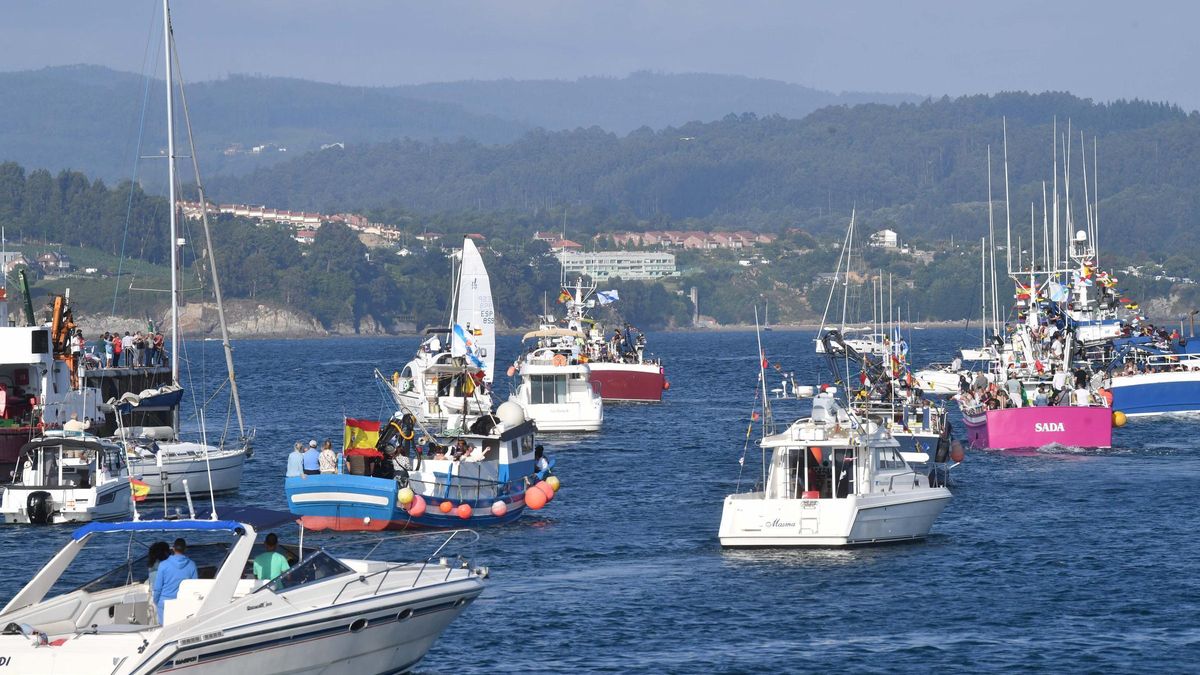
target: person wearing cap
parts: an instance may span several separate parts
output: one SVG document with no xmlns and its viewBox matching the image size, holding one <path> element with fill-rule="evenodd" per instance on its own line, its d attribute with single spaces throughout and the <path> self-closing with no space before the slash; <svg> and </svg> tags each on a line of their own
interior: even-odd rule
<svg viewBox="0 0 1200 675">
<path fill-rule="evenodd" d="M 316 440 L 309 440 L 308 449 L 304 452 L 303 459 L 303 475 L 317 475 L 321 473 L 320 468 L 320 452 L 318 448 L 318 444 Z"/>
</svg>

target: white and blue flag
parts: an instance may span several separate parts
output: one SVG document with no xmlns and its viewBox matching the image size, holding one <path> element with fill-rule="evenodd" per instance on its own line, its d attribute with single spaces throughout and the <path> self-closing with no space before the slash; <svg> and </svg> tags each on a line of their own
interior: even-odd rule
<svg viewBox="0 0 1200 675">
<path fill-rule="evenodd" d="M 619 300 L 619 294 L 618 290 L 614 289 L 613 290 L 597 292 L 596 297 L 600 305 L 606 305 Z"/>
</svg>

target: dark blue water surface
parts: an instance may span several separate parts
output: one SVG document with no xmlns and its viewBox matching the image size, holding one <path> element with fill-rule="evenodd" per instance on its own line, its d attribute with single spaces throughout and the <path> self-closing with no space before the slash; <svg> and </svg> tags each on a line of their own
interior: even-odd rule
<svg viewBox="0 0 1200 675">
<path fill-rule="evenodd" d="M 664 359 L 672 386 L 661 405 L 607 405 L 603 432 L 541 439 L 556 457 L 564 488 L 546 509 L 505 528 L 483 530 L 474 555 L 493 572 L 486 592 L 443 636 L 420 667 L 426 672 L 569 671 L 892 671 L 1037 669 L 1059 671 L 1194 670 L 1200 653 L 1196 528 L 1200 479 L 1200 422 L 1180 418 L 1134 422 L 1117 433 L 1117 448 L 1102 452 L 1042 451 L 1022 455 L 972 452 L 954 474 L 954 498 L 926 542 L 849 550 L 722 551 L 716 538 L 723 496 L 735 489 L 756 382 L 754 333 L 651 334 L 651 348 Z M 339 438 L 342 416 L 383 417 L 392 411 L 371 377 L 376 366 L 388 373 L 401 367 L 417 344 L 416 338 L 239 341 L 235 347 L 246 417 L 258 432 L 257 451 L 235 503 L 281 507 L 285 457 L 296 440 Z M 67 537 L 70 528 L 7 528 L 0 532 L 1 597 L 9 598 Z M 763 335 L 768 356 L 806 383 L 830 381 L 822 359 L 814 354 L 810 333 L 776 331 Z M 928 330 L 912 333 L 917 361 L 946 360 L 957 345 L 978 339 L 959 330 Z M 222 367 L 217 343 L 191 344 L 192 375 L 218 378 Z M 741 485 L 747 489 L 759 471 L 759 455 L 751 445 Z M 515 355 L 516 338 L 499 339 L 500 372 Z M 801 411 L 792 403 L 776 409 L 783 422 Z"/>
</svg>

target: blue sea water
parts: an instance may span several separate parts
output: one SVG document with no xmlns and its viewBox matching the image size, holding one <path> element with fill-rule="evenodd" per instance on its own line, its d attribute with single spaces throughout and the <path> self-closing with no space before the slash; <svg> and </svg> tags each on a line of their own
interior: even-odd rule
<svg viewBox="0 0 1200 675">
<path fill-rule="evenodd" d="M 1046 450 L 1021 454 L 971 452 L 954 473 L 954 498 L 925 542 L 848 550 L 723 551 L 716 538 L 723 496 L 739 486 L 739 465 L 757 384 L 754 333 L 665 333 L 649 335 L 651 348 L 665 360 L 671 388 L 661 405 L 608 405 L 603 432 L 588 435 L 543 437 L 565 486 L 548 507 L 508 527 L 481 531 L 475 561 L 491 569 L 487 590 L 448 630 L 420 666 L 421 672 L 470 673 L 510 672 L 885 671 L 1193 671 L 1200 653 L 1200 577 L 1196 574 L 1200 419 L 1136 420 L 1117 432 L 1113 451 Z M 285 455 L 296 440 L 339 438 L 342 416 L 381 417 L 391 412 L 371 373 L 399 369 L 417 346 L 414 338 L 237 341 L 236 356 L 247 419 L 257 430 L 256 451 L 240 493 L 225 503 L 281 507 Z M 0 529 L 0 598 L 9 598 L 67 537 L 70 527 Z M 763 335 L 767 356 L 806 384 L 831 381 L 822 358 L 814 354 L 810 333 L 777 331 Z M 917 361 L 945 360 L 955 346 L 978 339 L 959 330 L 927 330 L 911 334 Z M 191 343 L 189 365 L 193 376 L 218 381 L 223 367 L 217 343 Z M 748 489 L 759 471 L 759 454 L 750 443 L 740 485 Z M 802 407 L 788 401 L 775 407 L 782 424 L 801 413 Z M 497 347 L 504 365 L 516 354 L 517 339 L 508 336 Z"/>
</svg>

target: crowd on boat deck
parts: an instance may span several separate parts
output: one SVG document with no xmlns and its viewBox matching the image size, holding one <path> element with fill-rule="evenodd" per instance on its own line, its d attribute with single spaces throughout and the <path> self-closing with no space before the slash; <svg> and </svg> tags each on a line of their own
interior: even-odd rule
<svg viewBox="0 0 1200 675">
<path fill-rule="evenodd" d="M 106 332 L 89 346 L 82 330 L 77 329 L 71 339 L 71 351 L 77 358 L 82 356 L 86 368 L 138 368 L 168 365 L 168 357 L 164 349 L 165 337 L 161 331 L 112 332 Z"/>
<path fill-rule="evenodd" d="M 605 362 L 630 363 L 635 363 L 639 361 L 638 353 L 645 348 L 646 340 L 644 333 L 627 323 L 623 329 L 615 328 L 610 339 L 592 343 L 588 356 L 590 360 Z"/>
<path fill-rule="evenodd" d="M 326 440 L 319 450 L 317 440 L 310 440 L 307 444 L 296 442 L 292 453 L 288 455 L 286 477 L 301 477 L 313 475 L 345 473 L 383 478 L 393 478 L 406 475 L 413 467 L 415 461 L 418 465 L 424 459 L 458 461 L 471 463 L 485 461 L 489 449 L 482 444 L 476 445 L 460 438 L 449 444 L 442 444 L 427 436 L 423 436 L 416 442 L 387 443 L 382 451 L 355 449 L 340 453 L 334 450 L 331 441 Z M 536 472 L 550 468 L 542 445 L 536 445 L 534 459 Z"/>
<path fill-rule="evenodd" d="M 972 379 L 960 374 L 960 392 L 954 397 L 963 409 L 977 408 L 994 409 L 1067 405 L 1085 406 L 1096 405 L 1111 405 L 1113 395 L 1105 387 L 1098 387 L 1094 392 L 1089 383 L 1092 377 L 1086 369 L 1078 369 L 1071 373 L 1051 367 L 1050 380 L 1039 382 L 1035 390 L 1028 389 L 1014 367 L 1009 366 L 1003 383 L 992 382 L 982 371 Z"/>
</svg>

